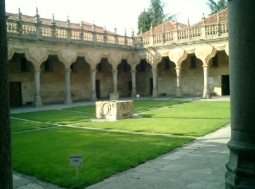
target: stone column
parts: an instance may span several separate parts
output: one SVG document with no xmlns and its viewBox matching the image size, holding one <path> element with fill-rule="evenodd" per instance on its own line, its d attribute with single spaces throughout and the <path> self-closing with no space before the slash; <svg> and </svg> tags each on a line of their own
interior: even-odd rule
<svg viewBox="0 0 255 189">
<path fill-rule="evenodd" d="M 230 80 L 231 102 L 231 138 L 228 144 L 230 151 L 229 159 L 226 165 L 227 170 L 225 177 L 226 189 L 255 189 L 255 108 L 255 99 L 254 95 L 255 87 L 254 83 L 255 79 L 255 63 L 254 65 L 255 55 L 254 51 L 255 47 L 255 37 L 254 33 L 255 29 L 255 25 L 254 21 L 255 15 L 254 9 L 255 5 L 255 0 L 248 0 L 244 1 L 238 0 L 228 1 L 229 42 Z"/>
<path fill-rule="evenodd" d="M 182 97 L 181 81 L 181 68 L 179 67 L 174 68 L 176 69 L 176 74 L 177 84 L 176 93 L 176 97 Z"/>
<path fill-rule="evenodd" d="M 203 98 L 205 98 L 209 99 L 210 97 L 209 85 L 209 81 L 208 76 L 209 78 L 208 73 L 208 68 L 209 70 L 208 65 L 203 65 L 204 75 L 204 87 L 203 94 Z"/>
<path fill-rule="evenodd" d="M 35 69 L 34 72 L 34 82 L 35 90 L 34 101 L 34 105 L 35 107 L 39 107 L 43 106 L 42 101 L 41 103 L 40 90 L 40 71 L 42 70 L 38 69 Z"/>
<path fill-rule="evenodd" d="M 132 91 L 131 95 L 132 97 L 136 97 L 136 71 L 131 71 L 132 79 Z"/>
<path fill-rule="evenodd" d="M 117 75 L 118 71 L 117 70 L 113 70 L 112 72 L 113 76 L 113 93 L 118 93 L 117 84 Z"/>
<path fill-rule="evenodd" d="M 65 96 L 65 104 L 72 104 L 72 100 L 70 90 L 70 77 L 71 69 L 65 69 L 65 81 L 66 85 Z"/>
<path fill-rule="evenodd" d="M 96 78 L 96 70 L 95 69 L 91 69 L 90 71 L 91 75 L 91 99 L 92 101 L 96 101 L 97 99 L 96 90 L 96 86 L 95 82 Z"/>
<path fill-rule="evenodd" d="M 156 98 L 157 97 L 158 97 L 157 80 L 157 69 L 152 69 L 153 81 L 153 90 L 152 97 Z"/>
<path fill-rule="evenodd" d="M 113 70 L 112 72 L 113 76 L 113 93 L 110 93 L 110 100 L 119 100 L 119 96 L 117 86 L 117 75 L 118 71 L 117 70 Z"/>
</svg>

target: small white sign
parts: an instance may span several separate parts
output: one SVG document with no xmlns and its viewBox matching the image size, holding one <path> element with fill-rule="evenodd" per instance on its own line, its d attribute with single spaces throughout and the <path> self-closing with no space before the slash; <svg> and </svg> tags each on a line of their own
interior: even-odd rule
<svg viewBox="0 0 255 189">
<path fill-rule="evenodd" d="M 70 154 L 69 158 L 70 156 L 70 166 L 77 166 L 75 167 L 79 166 L 82 166 L 83 164 L 82 155 L 80 154 Z"/>
<path fill-rule="evenodd" d="M 213 84 L 213 77 L 209 77 L 209 84 Z"/>
</svg>

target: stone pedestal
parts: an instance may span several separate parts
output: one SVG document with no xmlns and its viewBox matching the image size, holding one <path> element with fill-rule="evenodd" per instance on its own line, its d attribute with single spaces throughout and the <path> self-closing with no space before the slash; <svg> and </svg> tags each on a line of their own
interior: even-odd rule
<svg viewBox="0 0 255 189">
<path fill-rule="evenodd" d="M 96 117 L 99 119 L 115 120 L 128 118 L 132 118 L 134 113 L 133 101 L 131 100 L 129 101 L 102 101 L 96 102 Z"/>
<path fill-rule="evenodd" d="M 110 100 L 119 100 L 119 93 L 111 93 L 110 96 Z"/>
</svg>

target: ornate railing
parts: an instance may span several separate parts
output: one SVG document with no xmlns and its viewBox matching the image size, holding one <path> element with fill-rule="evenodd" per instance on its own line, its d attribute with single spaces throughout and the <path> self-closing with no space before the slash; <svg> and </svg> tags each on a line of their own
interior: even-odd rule
<svg viewBox="0 0 255 189">
<path fill-rule="evenodd" d="M 143 47 L 157 45 L 162 45 L 172 43 L 181 43 L 193 40 L 205 39 L 206 38 L 226 37 L 227 35 L 222 34 L 228 34 L 228 22 L 219 22 L 212 24 L 196 26 L 190 26 L 186 28 L 178 29 L 171 31 L 154 34 L 141 35 L 134 37 L 123 36 L 112 33 L 106 32 L 105 30 L 101 33 L 93 31 L 84 30 L 83 27 L 77 28 L 70 28 L 68 23 L 66 27 L 61 26 L 57 26 L 53 21 L 51 25 L 43 24 L 39 22 L 27 22 L 20 20 L 22 19 L 17 20 L 7 19 L 7 32 L 9 38 L 16 38 L 40 40 L 46 40 L 66 42 L 71 43 L 69 42 L 89 43 L 97 45 L 102 45 L 120 47 L 126 48 Z"/>
</svg>

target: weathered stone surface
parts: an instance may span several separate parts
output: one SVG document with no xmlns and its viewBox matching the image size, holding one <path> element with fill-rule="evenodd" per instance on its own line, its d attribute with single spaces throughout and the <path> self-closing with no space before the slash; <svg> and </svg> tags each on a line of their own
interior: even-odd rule
<svg viewBox="0 0 255 189">
<path fill-rule="evenodd" d="M 132 117 L 134 112 L 133 101 L 98 101 L 100 102 L 96 102 L 96 117 L 99 119 L 115 120 L 127 118 L 131 118 Z"/>
</svg>

